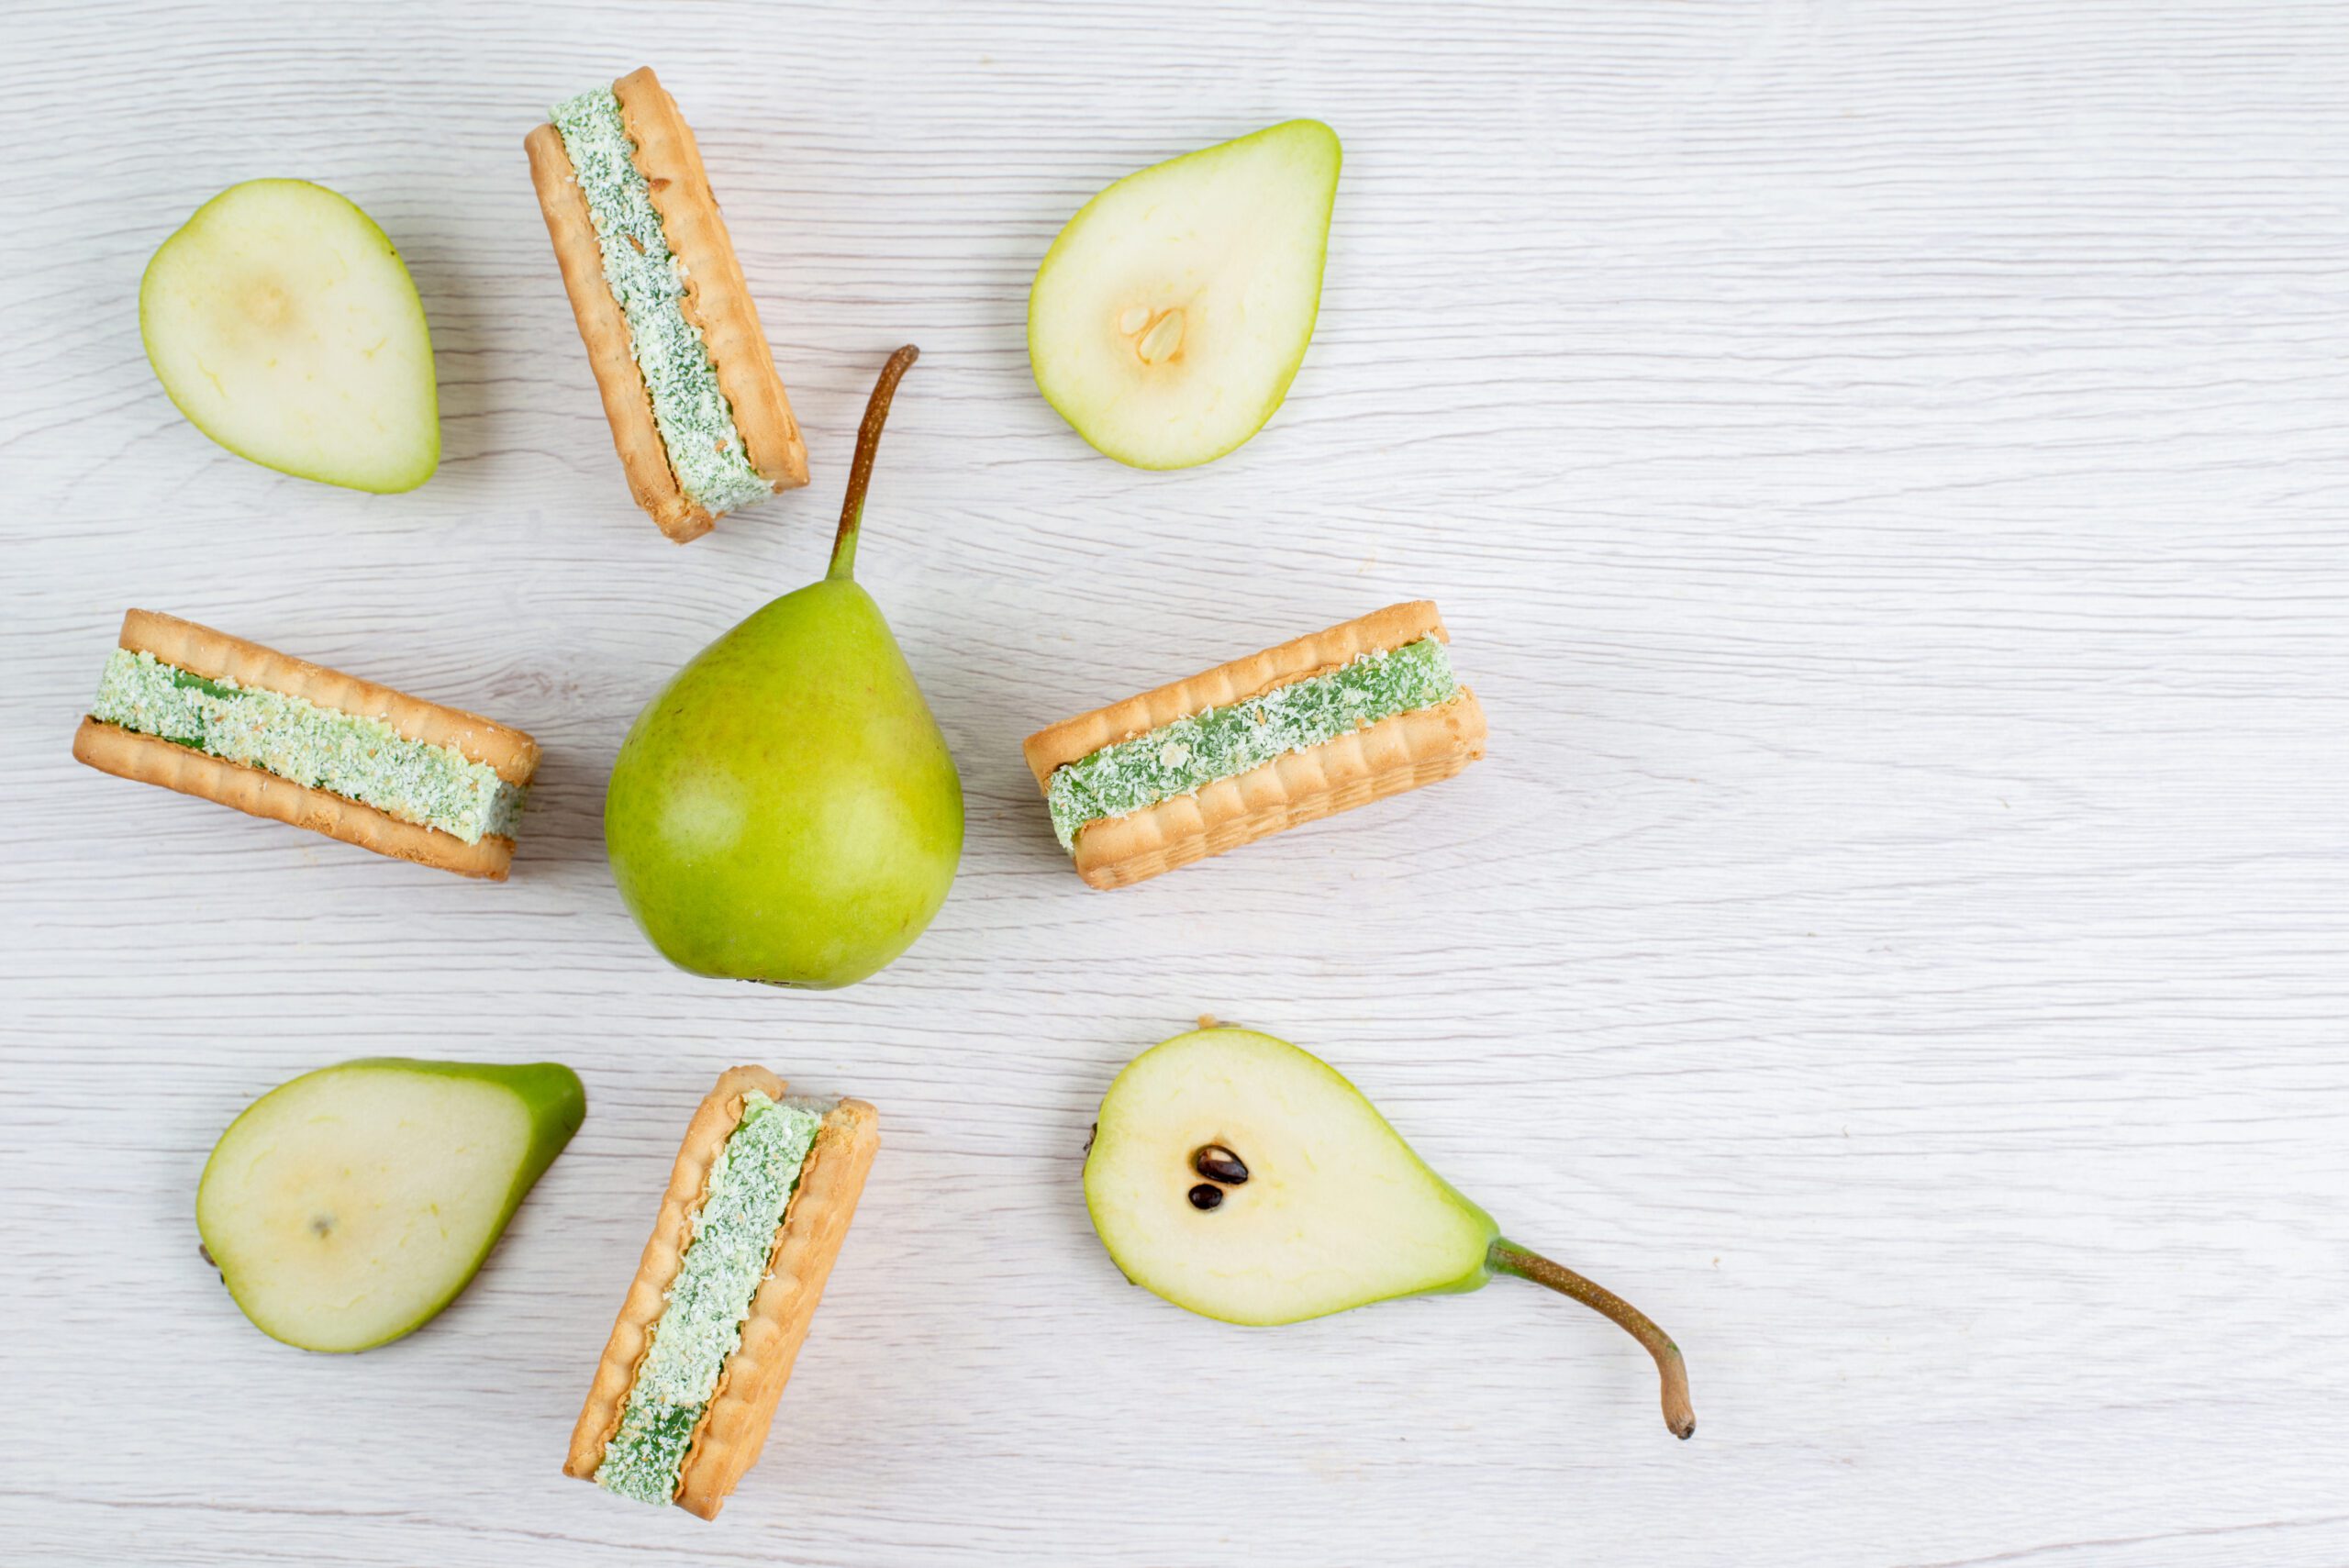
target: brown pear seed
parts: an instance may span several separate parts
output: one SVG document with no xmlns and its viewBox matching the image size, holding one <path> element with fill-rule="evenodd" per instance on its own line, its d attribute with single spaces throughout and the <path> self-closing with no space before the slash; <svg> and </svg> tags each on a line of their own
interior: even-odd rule
<svg viewBox="0 0 2349 1568">
<path fill-rule="evenodd" d="M 1224 1196 L 1221 1187 L 1206 1183 L 1202 1183 L 1190 1188 L 1186 1195 L 1193 1207 L 1203 1211 L 1212 1210 L 1219 1206 Z"/>
<path fill-rule="evenodd" d="M 1234 1151 L 1219 1144 L 1208 1144 L 1196 1151 L 1193 1161 L 1195 1171 L 1212 1181 L 1230 1185 L 1243 1184 L 1249 1178 L 1248 1167 Z"/>
</svg>

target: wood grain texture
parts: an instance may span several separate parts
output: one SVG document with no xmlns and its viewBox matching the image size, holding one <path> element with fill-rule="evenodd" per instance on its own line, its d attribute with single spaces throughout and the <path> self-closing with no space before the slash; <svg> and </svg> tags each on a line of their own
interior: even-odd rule
<svg viewBox="0 0 2349 1568">
<path fill-rule="evenodd" d="M 2324 1565 L 2349 1559 L 2349 21 L 2332 0 L 1957 0 L 1159 6 L 220 5 L 12 0 L 0 25 L 28 144 L 0 168 L 0 614 L 10 671 L 0 804 L 2 1272 L 0 1557 L 36 1564 L 1419 1563 Z M 769 595 L 816 575 L 870 376 L 900 341 L 924 350 L 896 406 L 860 552 L 964 769 L 971 837 L 955 896 L 905 962 L 846 994 L 787 996 L 672 973 L 635 936 L 602 865 L 600 783 L 629 717 L 680 661 Z M 1684 1446 L 1659 1429 L 1646 1358 L 1592 1317 L 1520 1285 L 1254 1333 L 1194 1319 L 1124 1285 L 1088 1232 L 1075 1173 L 1090 1114 L 1118 1064 L 1207 1010 L 1326 1053 L 1502 1225 L 1638 1301 L 1688 1351 L 1701 1430 Z M 303 1356 L 250 1330 L 196 1257 L 192 1188 L 212 1139 L 248 1099 L 299 1070 L 373 1051 L 567 1061 L 588 1083 L 590 1116 L 465 1296 L 423 1333 L 356 1359 Z M 763 1459 L 715 1526 L 603 1499 L 559 1474 L 565 1434 L 693 1104 L 738 1060 L 876 1104 L 891 1132 Z M 1252 444 L 1201 471 L 1144 475 L 1096 456 L 1032 394 L 1022 339 L 1026 284 L 1056 228 L 1099 184 L 1158 158 L 1300 113 L 1329 119 L 1347 145 L 1319 334 L 1284 409 Z M 1068 874 L 1019 753 L 1040 724 L 1308 628 L 1419 595 L 1440 601 L 1492 723 L 1491 758 L 1457 779 L 1108 899 Z M 809 442 L 817 481 L 678 550 L 629 506 L 517 147 L 557 96 L 649 61 L 688 109 Z M 479 886 L 96 776 L 66 752 L 124 606 L 152 603 L 526 728 L 547 750 L 510 884 Z M 370 497 L 273 475 L 215 449 L 173 411 L 141 359 L 134 296 L 153 247 L 215 190 L 264 173 L 315 177 L 359 201 L 400 245 L 434 327 L 447 455 L 420 492 Z"/>
</svg>

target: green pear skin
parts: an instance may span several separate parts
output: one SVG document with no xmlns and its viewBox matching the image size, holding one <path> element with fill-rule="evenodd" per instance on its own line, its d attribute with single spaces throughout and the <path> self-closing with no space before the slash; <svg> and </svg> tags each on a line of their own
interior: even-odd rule
<svg viewBox="0 0 2349 1568">
<path fill-rule="evenodd" d="M 863 496 L 880 422 L 870 411 L 828 578 L 770 603 L 696 656 L 641 712 L 621 746 L 607 789 L 604 823 L 607 854 L 623 901 L 655 949 L 694 973 L 812 989 L 841 987 L 874 974 L 907 950 L 943 904 L 958 865 L 965 824 L 959 775 L 941 732 L 876 603 L 851 576 Z M 881 416 L 907 356 L 875 388 Z"/>
<path fill-rule="evenodd" d="M 411 1333 L 445 1309 L 475 1276 L 522 1201 L 583 1124 L 584 1088 L 573 1070 L 556 1063 L 486 1064 L 385 1057 L 356 1060 L 300 1075 L 259 1097 L 221 1133 L 199 1181 L 195 1207 L 199 1235 L 239 1308 L 269 1337 L 303 1349 L 336 1353 L 368 1350 Z"/>
<path fill-rule="evenodd" d="M 1319 1058 L 1272 1035 L 1220 1026 L 1191 1031 L 1144 1051 L 1119 1073 L 1104 1098 L 1083 1173 L 1087 1211 L 1104 1245 L 1129 1281 L 1198 1315 L 1254 1328 L 1287 1324 L 1401 1296 L 1473 1292 L 1499 1273 L 1528 1279 L 1582 1302 L 1630 1332 L 1656 1361 L 1666 1426 L 1683 1439 L 1695 1429 L 1683 1358 L 1671 1339 L 1630 1304 L 1575 1272 L 1506 1240 L 1492 1218 L 1431 1169 L 1356 1087 Z"/>
</svg>

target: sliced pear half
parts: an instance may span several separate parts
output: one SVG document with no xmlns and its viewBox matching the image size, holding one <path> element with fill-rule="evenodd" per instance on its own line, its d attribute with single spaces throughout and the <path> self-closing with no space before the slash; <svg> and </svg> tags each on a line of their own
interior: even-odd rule
<svg viewBox="0 0 2349 1568">
<path fill-rule="evenodd" d="M 1259 1326 L 1288 1323 L 1400 1296 L 1480 1284 L 1494 1221 L 1427 1167 L 1353 1085 L 1319 1059 L 1271 1036 L 1232 1028 L 1189 1033 L 1142 1054 L 1119 1076 L 1106 1099 L 1084 1181 L 1096 1228 L 1130 1279 L 1184 1307 L 1223 1321 Z M 1230 1151 L 1247 1174 L 1239 1184 L 1211 1183 L 1197 1156 L 1202 1150 Z M 1188 1195 L 1204 1182 L 1222 1187 L 1212 1207 L 1203 1208 Z"/>
<path fill-rule="evenodd" d="M 418 486 L 436 470 L 440 450 L 436 383 L 426 317 L 413 282 L 384 232 L 356 206 L 330 190 L 304 181 L 263 178 L 234 186 L 209 200 L 158 250 L 141 280 L 139 326 L 150 361 L 173 404 L 206 436 L 241 457 L 299 477 L 371 492 L 403 492 Z"/>
<path fill-rule="evenodd" d="M 1342 150 L 1334 132 L 1319 121 L 1299 118 L 1145 169 L 1104 189 L 1068 222 L 1039 267 L 1029 302 L 1029 345 L 1035 379 L 1048 402 L 1094 447 L 1120 462 L 1143 469 L 1176 469 L 1210 462 L 1248 440 L 1280 406 L 1310 341 L 1315 325 Z"/>
<path fill-rule="evenodd" d="M 359 1351 L 403 1336 L 437 1316 L 473 1277 L 522 1199 L 584 1118 L 584 1090 L 570 1069 L 551 1063 L 504 1066 L 369 1058 L 305 1074 L 263 1095 L 235 1120 L 216 1145 L 199 1184 L 195 1211 L 205 1246 L 240 1309 L 263 1333 L 302 1348 L 319 1351 Z"/>
<path fill-rule="evenodd" d="M 1489 1216 L 1434 1173 L 1351 1083 L 1317 1057 L 1276 1038 L 1243 1029 L 1214 1028 L 1185 1034 L 1145 1051 L 1120 1073 L 1105 1097 L 1083 1177 L 1088 1209 L 1099 1238 L 1129 1280 L 1194 1313 L 1251 1327 L 1286 1324 L 1403 1296 L 1475 1291 L 1497 1273 L 1525 1278 L 1582 1302 L 1631 1333 L 1656 1361 L 1665 1423 L 1683 1439 L 1695 1429 L 1683 1357 L 1673 1340 L 1635 1307 L 1576 1273 L 1504 1239 Z"/>
</svg>

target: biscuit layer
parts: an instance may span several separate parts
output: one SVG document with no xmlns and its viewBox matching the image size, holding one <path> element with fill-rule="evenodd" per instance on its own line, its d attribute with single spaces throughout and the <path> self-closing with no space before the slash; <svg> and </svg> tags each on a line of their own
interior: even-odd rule
<svg viewBox="0 0 2349 1568">
<path fill-rule="evenodd" d="M 702 1518 L 713 1518 L 759 1453 L 851 1220 L 877 1143 L 877 1113 L 866 1103 L 845 1099 L 828 1113 L 778 1231 L 774 1251 L 741 1330 L 740 1344 L 727 1362 L 684 1460 L 675 1503 Z M 563 1473 L 592 1481 L 615 1430 L 691 1239 L 691 1219 L 704 1198 L 711 1165 L 740 1120 L 746 1089 L 783 1098 L 785 1082 L 763 1067 L 729 1069 L 697 1109 L 678 1154 L 662 1207 L 573 1433 Z"/>
<path fill-rule="evenodd" d="M 117 643 L 123 649 L 151 653 L 158 659 L 200 676 L 272 691 L 355 716 L 378 719 L 406 739 L 451 748 L 469 759 L 492 767 L 507 784 L 528 784 L 540 759 L 540 747 L 529 734 L 469 712 L 417 699 L 392 688 L 306 662 L 175 616 L 133 608 L 125 615 Z"/>
<path fill-rule="evenodd" d="M 676 104 L 648 66 L 623 76 L 612 84 L 653 201 L 686 284 L 685 315 L 700 330 L 751 464 L 776 491 L 805 485 L 808 478 L 806 447 L 692 132 Z"/>
<path fill-rule="evenodd" d="M 674 265 L 674 310 L 697 349 L 694 377 L 715 376 L 711 402 L 724 404 L 727 429 L 718 437 L 718 455 L 734 473 L 761 483 L 746 495 L 717 493 L 691 477 L 711 459 L 697 448 L 681 459 L 667 439 L 631 322 L 631 310 L 617 298 L 609 257 L 561 127 L 540 126 L 526 138 L 533 181 L 631 494 L 669 538 L 682 543 L 707 532 L 718 514 L 807 482 L 806 448 L 689 127 L 652 72 L 647 67 L 618 79 L 610 89 L 631 168 L 643 188 L 629 201 L 648 200 L 658 228 L 634 239 L 640 256 L 664 246 Z"/>
<path fill-rule="evenodd" d="M 152 736 L 84 717 L 72 747 L 75 759 L 106 773 L 205 799 L 258 817 L 302 827 L 375 852 L 476 878 L 504 881 L 509 871 L 515 844 L 509 837 L 486 835 L 470 846 L 452 834 L 396 818 L 372 806 Z M 451 748 L 472 761 L 488 765 L 507 784 L 527 786 L 539 762 L 540 748 L 529 735 L 461 709 L 432 704 L 173 616 L 135 608 L 125 615 L 117 644 L 201 676 L 298 697 L 321 707 L 381 721 L 405 739 Z"/>
<path fill-rule="evenodd" d="M 534 185 L 630 494 L 672 541 L 687 542 L 710 530 L 714 517 L 685 495 L 672 471 L 622 313 L 604 277 L 600 243 L 558 128 L 544 123 L 525 138 Z"/>
<path fill-rule="evenodd" d="M 768 1269 L 742 1329 L 741 1344 L 729 1361 L 683 1468 L 677 1505 L 706 1519 L 715 1519 L 727 1496 L 759 1456 L 852 1219 L 878 1144 L 877 1114 L 869 1103 L 845 1099 L 829 1114 L 806 1165 Z"/>
<path fill-rule="evenodd" d="M 1308 751 L 1289 753 L 1263 767 L 1131 815 L 1089 824 L 1078 837 L 1073 862 L 1087 884 L 1104 889 L 1126 886 L 1297 826 L 1449 778 L 1483 756 L 1487 726 L 1473 691 L 1464 686 L 1460 697 L 1440 707 L 1408 712 Z"/>
<path fill-rule="evenodd" d="M 169 741 L 84 717 L 74 738 L 73 757 L 105 773 L 203 798 L 255 816 L 305 828 L 372 851 L 476 878 L 502 881 L 508 875 L 515 844 L 510 838 L 485 836 L 471 846 L 451 834 L 396 819 L 370 806 Z"/>
<path fill-rule="evenodd" d="M 1432 601 L 1412 601 L 1386 607 L 1048 727 L 1026 739 L 1022 751 L 1041 788 L 1048 788 L 1052 770 L 1113 744 L 1208 708 L 1223 706 L 1342 666 L 1364 652 L 1394 649 L 1429 636 L 1450 640 Z"/>
<path fill-rule="evenodd" d="M 1407 712 L 1131 814 L 1087 822 L 1077 834 L 1072 859 L 1082 878 L 1097 889 L 1126 886 L 1296 826 L 1450 777 L 1484 754 L 1487 724 L 1473 691 L 1463 685 L 1459 696 L 1440 706 Z M 1394 605 L 1049 727 L 1028 738 L 1022 751 L 1037 784 L 1048 798 L 1055 769 L 1208 708 L 1230 705 L 1342 667 L 1364 653 L 1391 650 L 1428 637 L 1450 641 L 1435 604 L 1423 599 Z"/>
<path fill-rule="evenodd" d="M 785 1093 L 785 1082 L 764 1067 L 747 1065 L 728 1069 L 696 1110 L 672 1169 L 671 1177 L 636 1274 L 625 1297 L 573 1432 L 564 1473 L 591 1481 L 609 1439 L 618 1427 L 627 1396 L 690 1240 L 691 1217 L 700 1203 L 712 1162 L 742 1117 L 744 1091 L 753 1088 L 778 1100 Z"/>
</svg>

